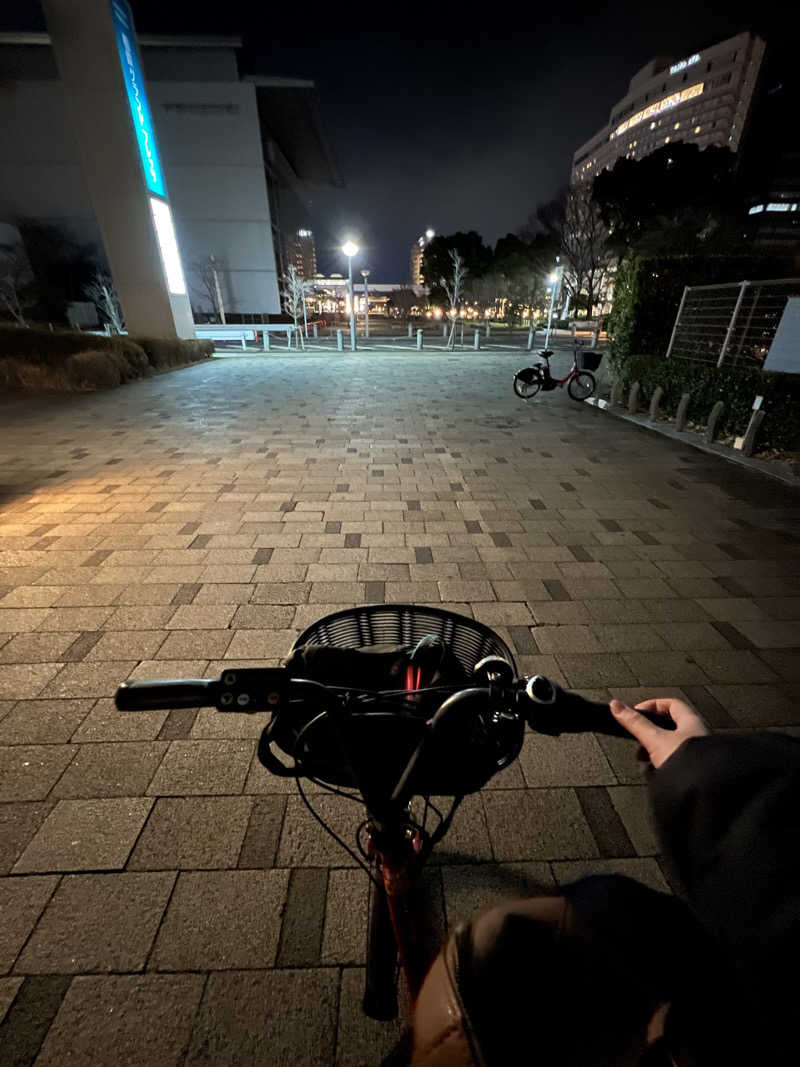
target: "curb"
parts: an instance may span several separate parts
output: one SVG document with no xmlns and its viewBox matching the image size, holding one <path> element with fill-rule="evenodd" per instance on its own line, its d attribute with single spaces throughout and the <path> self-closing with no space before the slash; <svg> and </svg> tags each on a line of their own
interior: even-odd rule
<svg viewBox="0 0 800 1067">
<path fill-rule="evenodd" d="M 700 451 L 710 454 L 756 473 L 765 475 L 793 487 L 800 487 L 800 475 L 793 473 L 788 464 L 782 461 L 767 461 L 745 456 L 726 446 L 699 440 L 697 435 L 684 431 L 678 431 L 667 423 L 653 422 L 646 416 L 633 415 L 612 405 L 609 401 L 598 397 L 590 397 L 583 401 L 591 406 L 608 412 L 613 416 L 681 443 L 690 445 Z"/>
</svg>

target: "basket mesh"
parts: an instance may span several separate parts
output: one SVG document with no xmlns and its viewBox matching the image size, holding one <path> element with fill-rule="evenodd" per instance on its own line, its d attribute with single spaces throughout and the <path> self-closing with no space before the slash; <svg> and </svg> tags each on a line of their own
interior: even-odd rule
<svg viewBox="0 0 800 1067">
<path fill-rule="evenodd" d="M 409 605 L 370 605 L 345 610 L 325 616 L 306 629 L 296 640 L 293 649 L 306 643 L 349 648 L 357 648 L 378 644 L 394 644 L 413 645 L 424 636 L 431 634 L 441 637 L 469 674 L 484 656 L 495 655 L 506 659 L 516 671 L 513 655 L 503 640 L 488 627 L 472 619 L 442 609 Z"/>
</svg>

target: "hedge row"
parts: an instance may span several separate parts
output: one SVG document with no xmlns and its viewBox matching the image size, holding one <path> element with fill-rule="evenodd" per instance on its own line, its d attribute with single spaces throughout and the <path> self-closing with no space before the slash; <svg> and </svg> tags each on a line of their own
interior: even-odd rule
<svg viewBox="0 0 800 1067">
<path fill-rule="evenodd" d="M 191 363 L 207 358 L 213 353 L 213 342 L 209 340 L 167 340 L 151 338 L 108 337 L 64 330 L 54 331 L 0 326 L 0 386 L 33 390 L 82 391 L 111 388 L 130 381 L 147 377 L 155 371 Z"/>
<path fill-rule="evenodd" d="M 753 401 L 758 394 L 764 397 L 762 408 L 768 413 L 757 435 L 756 447 L 758 451 L 777 449 L 792 451 L 800 450 L 800 376 L 766 373 L 758 369 L 736 371 L 679 359 L 637 355 L 622 359 L 612 357 L 613 376 L 626 392 L 633 382 L 640 381 L 642 403 L 648 403 L 656 387 L 661 386 L 664 392 L 660 407 L 663 412 L 674 415 L 682 395 L 688 392 L 690 396 L 688 415 L 690 420 L 704 425 L 715 402 L 722 400 L 726 406 L 719 425 L 720 433 L 743 435 L 751 416 Z"/>
</svg>

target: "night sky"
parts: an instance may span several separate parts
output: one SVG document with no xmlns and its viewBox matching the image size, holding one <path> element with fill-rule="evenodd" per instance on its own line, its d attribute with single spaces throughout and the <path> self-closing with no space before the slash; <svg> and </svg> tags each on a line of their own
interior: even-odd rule
<svg viewBox="0 0 800 1067">
<path fill-rule="evenodd" d="M 365 250 L 361 265 L 372 267 L 373 281 L 407 281 L 409 246 L 427 226 L 441 233 L 474 228 L 489 242 L 523 225 L 538 203 L 553 196 L 568 179 L 573 151 L 607 121 L 610 108 L 626 91 L 629 78 L 654 55 L 684 56 L 748 28 L 797 51 L 797 27 L 791 24 L 791 4 L 676 3 L 651 6 L 641 3 L 524 5 L 505 2 L 373 0 L 365 4 L 322 3 L 317 0 L 215 0 L 131 0 L 139 32 L 241 34 L 246 42 L 244 61 L 253 72 L 315 79 L 328 132 L 346 182 L 345 189 L 314 189 L 309 222 L 315 231 L 320 270 L 344 270 L 336 251 L 345 236 L 354 235 Z M 43 28 L 33 0 L 6 0 L 0 20 L 3 29 Z"/>
</svg>

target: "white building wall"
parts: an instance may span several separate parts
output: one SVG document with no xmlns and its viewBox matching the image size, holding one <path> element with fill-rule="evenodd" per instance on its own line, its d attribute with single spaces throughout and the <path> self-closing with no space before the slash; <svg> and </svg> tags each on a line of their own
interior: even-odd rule
<svg viewBox="0 0 800 1067">
<path fill-rule="evenodd" d="M 231 313 L 278 313 L 280 308 L 260 133 L 252 84 L 218 81 L 148 82 L 148 94 L 166 177 L 166 181 L 193 305 L 204 304 L 192 263 L 213 254 L 220 262 L 220 281 L 226 306 Z M 102 243 L 78 156 L 65 96 L 60 81 L 52 80 L 0 80 L 0 222 L 14 223 L 28 216 L 61 227 L 80 242 L 91 242 L 102 250 Z"/>
</svg>

